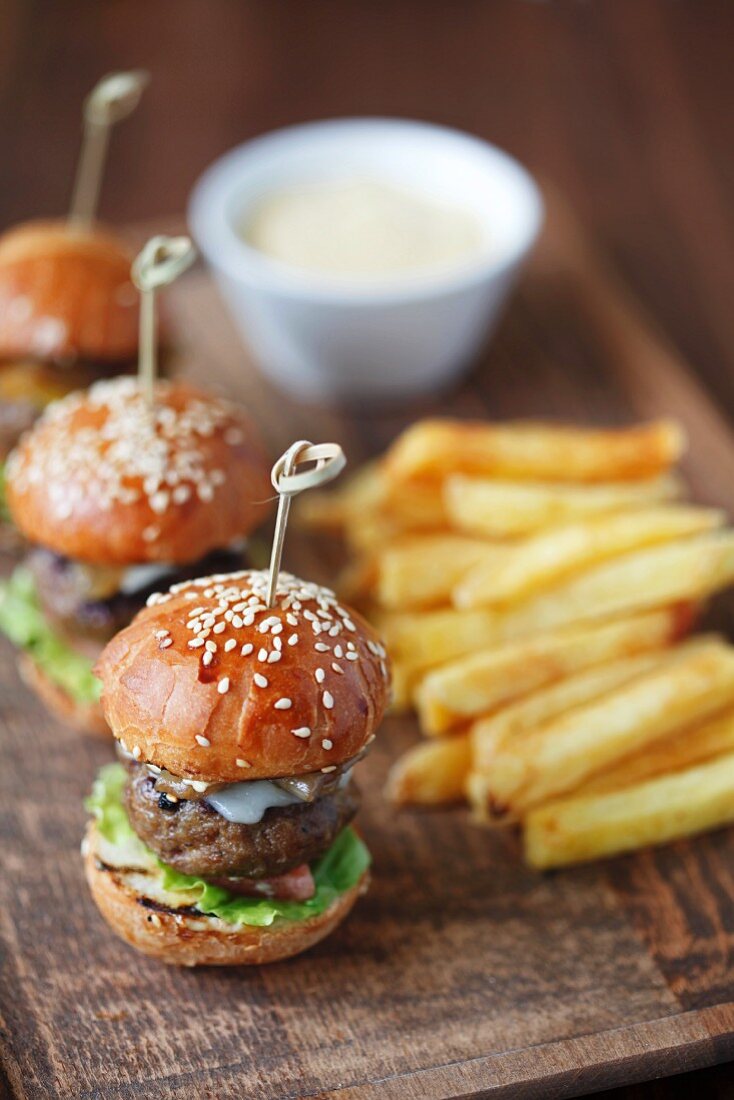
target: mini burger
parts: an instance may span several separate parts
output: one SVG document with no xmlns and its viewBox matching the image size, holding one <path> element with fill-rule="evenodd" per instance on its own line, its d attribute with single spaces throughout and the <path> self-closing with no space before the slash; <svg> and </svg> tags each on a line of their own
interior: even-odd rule
<svg viewBox="0 0 734 1100">
<path fill-rule="evenodd" d="M 106 730 L 99 703 L 100 686 L 91 669 L 104 644 L 134 616 L 160 584 L 243 566 L 244 537 L 267 515 L 270 490 L 267 462 L 253 425 L 238 407 L 184 383 L 157 382 L 151 401 L 135 377 L 100 382 L 49 407 L 7 460 L 6 498 L 13 521 L 31 545 L 26 557 L 3 590 L 0 605 L 0 627 L 23 652 L 22 673 L 56 714 L 80 728 Z"/>
<path fill-rule="evenodd" d="M 102 704 L 123 762 L 102 769 L 87 805 L 94 815 L 83 846 L 87 879 L 97 906 L 113 929 L 127 942 L 166 962 L 190 966 L 267 963 L 300 953 L 330 933 L 366 888 L 369 855 L 350 824 L 360 801 L 351 771 L 370 745 L 385 708 L 390 680 L 385 651 L 374 631 L 330 591 L 284 573 L 279 576 L 273 606 L 267 606 L 268 572 L 244 571 L 176 584 L 167 593 L 152 595 L 145 610 L 107 645 L 95 669 L 103 684 Z"/>
<path fill-rule="evenodd" d="M 99 379 L 120 374 L 134 367 L 137 358 L 139 301 L 129 275 L 133 256 L 127 244 L 112 231 L 101 228 L 94 222 L 110 126 L 135 110 L 147 81 L 147 74 L 135 71 L 111 74 L 98 83 L 84 103 L 84 135 L 70 212 L 67 219 L 30 221 L 17 226 L 0 235 L 0 458 L 4 457 L 20 435 L 50 402 Z"/>
<path fill-rule="evenodd" d="M 49 403 L 104 376 L 114 376 L 135 367 L 138 343 L 139 298 L 130 278 L 132 255 L 128 247 L 110 231 L 61 222 L 28 222 L 0 236 L 0 456 L 6 455 L 19 436 Z"/>
</svg>

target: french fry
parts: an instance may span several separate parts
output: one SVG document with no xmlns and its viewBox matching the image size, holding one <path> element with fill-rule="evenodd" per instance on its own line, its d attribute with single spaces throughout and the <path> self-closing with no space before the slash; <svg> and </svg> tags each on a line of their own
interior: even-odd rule
<svg viewBox="0 0 734 1100">
<path fill-rule="evenodd" d="M 502 639 L 501 623 L 496 613 L 484 609 L 459 613 L 451 609 L 440 609 L 435 611 L 406 613 L 379 613 L 372 619 L 386 641 L 391 655 L 406 666 L 417 672 L 499 643 Z"/>
<path fill-rule="evenodd" d="M 622 658 L 589 668 L 529 695 L 489 716 L 475 721 L 470 728 L 473 771 L 490 772 L 498 750 L 514 738 L 537 728 L 578 706 L 600 697 L 640 675 L 671 660 L 672 653 L 685 653 L 699 642 L 689 641 L 673 650 L 669 649 Z"/>
<path fill-rule="evenodd" d="M 497 550 L 485 541 L 448 533 L 406 537 L 376 555 L 376 594 L 379 604 L 388 609 L 407 609 L 436 606 L 449 601 L 453 587 L 471 568 L 481 561 L 489 562 Z"/>
<path fill-rule="evenodd" d="M 522 637 L 539 631 L 543 632 L 586 621 L 620 615 L 643 609 L 681 602 L 702 600 L 717 590 L 725 587 L 734 580 L 734 531 L 715 531 L 697 537 L 641 550 L 599 565 L 521 604 L 507 613 L 503 622 L 504 635 Z"/>
<path fill-rule="evenodd" d="M 340 488 L 301 495 L 294 506 L 294 519 L 298 524 L 311 529 L 340 529 L 347 525 L 351 518 L 380 507 L 385 499 L 385 482 L 379 462 L 369 462 L 348 478 Z"/>
<path fill-rule="evenodd" d="M 538 869 L 548 869 L 608 856 L 650 845 L 658 845 L 720 827 L 734 822 L 734 753 L 728 753 L 699 765 L 608 794 L 573 797 L 553 802 L 530 812 L 524 822 L 524 847 L 526 862 Z"/>
<path fill-rule="evenodd" d="M 365 555 L 353 557 L 341 571 L 336 582 L 336 590 L 344 601 L 362 608 L 369 600 L 375 585 L 377 577 L 377 569 L 374 557 Z"/>
<path fill-rule="evenodd" d="M 734 709 L 730 709 L 712 719 L 648 747 L 644 751 L 593 777 L 582 785 L 573 795 L 606 793 L 632 786 L 663 774 L 681 770 L 725 753 L 734 752 Z"/>
<path fill-rule="evenodd" d="M 725 517 L 722 511 L 678 505 L 671 505 L 601 516 L 544 531 L 517 544 L 498 549 L 485 561 L 481 560 L 460 579 L 453 592 L 454 606 L 464 609 L 515 602 L 601 561 L 635 550 L 704 532 L 722 524 Z"/>
<path fill-rule="evenodd" d="M 717 640 L 712 640 L 679 659 L 640 676 L 599 699 L 573 709 L 523 737 L 502 744 L 494 757 L 488 787 L 493 816 L 523 816 L 529 809 L 573 790 L 589 777 L 661 739 L 703 720 L 734 702 L 734 649 Z"/>
<path fill-rule="evenodd" d="M 467 735 L 458 735 L 416 745 L 395 762 L 389 772 L 385 793 L 388 799 L 396 805 L 435 805 L 460 801 L 464 799 L 464 786 L 470 763 L 470 750 Z"/>
<path fill-rule="evenodd" d="M 399 714 L 411 709 L 415 678 L 412 671 L 394 659 L 391 663 L 391 690 L 390 713 Z"/>
<path fill-rule="evenodd" d="M 650 480 L 587 485 L 583 486 L 558 483 L 518 482 L 473 478 L 463 475 L 453 475 L 444 481 L 444 500 L 449 523 L 459 531 L 471 535 L 499 539 L 530 534 L 544 528 L 604 514 L 637 508 L 672 500 L 680 495 L 681 483 L 672 475 L 664 475 Z"/>
<path fill-rule="evenodd" d="M 681 613 L 675 609 L 663 609 L 620 620 L 596 624 L 543 635 L 481 651 L 449 663 L 428 673 L 417 692 L 417 705 L 423 731 L 429 734 L 440 734 L 583 669 L 622 657 L 660 649 L 669 644 L 681 631 Z"/>
<path fill-rule="evenodd" d="M 588 482 L 633 480 L 653 477 L 665 471 L 678 461 L 685 448 L 685 438 L 681 425 L 665 420 L 623 429 L 590 430 L 527 422 L 503 425 L 449 420 L 423 420 L 405 431 L 392 446 L 386 458 L 386 470 L 397 482 L 422 477 L 440 478 L 452 472 L 518 479 Z"/>
</svg>

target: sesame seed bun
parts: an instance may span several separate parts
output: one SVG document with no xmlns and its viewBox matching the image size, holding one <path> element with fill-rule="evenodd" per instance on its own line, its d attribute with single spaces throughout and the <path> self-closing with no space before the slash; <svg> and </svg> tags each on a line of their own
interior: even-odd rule
<svg viewBox="0 0 734 1100">
<path fill-rule="evenodd" d="M 267 462 L 252 424 L 238 407 L 184 383 L 157 382 L 152 412 L 136 378 L 123 377 L 97 383 L 50 406 L 11 454 L 6 467 L 6 496 L 13 520 L 28 539 L 66 556 L 97 564 L 126 565 L 158 561 L 185 564 L 250 532 L 268 513 L 267 499 L 272 495 Z"/>
<path fill-rule="evenodd" d="M 125 361 L 137 356 L 139 301 L 130 278 L 132 253 L 118 237 L 98 228 L 79 228 L 62 221 L 35 221 L 17 226 L 0 237 L 0 359 L 22 356 L 52 360 L 97 359 L 107 361 Z"/>
<path fill-rule="evenodd" d="M 91 702 L 80 702 L 74 699 L 61 687 L 50 678 L 35 662 L 30 655 L 23 653 L 18 658 L 18 667 L 20 675 L 25 684 L 39 697 L 49 712 L 62 723 L 83 732 L 105 737 L 109 740 L 110 731 L 99 703 Z"/>
<path fill-rule="evenodd" d="M 151 597 L 150 605 L 105 647 L 95 669 L 103 684 L 102 706 L 113 733 L 136 759 L 161 767 L 184 778 L 208 782 L 227 782 L 298 775 L 335 767 L 357 755 L 371 739 L 388 701 L 389 675 L 384 648 L 373 630 L 361 617 L 339 603 L 331 591 L 281 573 L 274 608 L 265 608 L 267 571 L 244 571 L 175 585 L 168 594 Z"/>
<path fill-rule="evenodd" d="M 259 965 L 286 959 L 308 949 L 330 934 L 349 913 L 360 894 L 367 890 L 369 879 L 368 872 L 350 889 L 339 896 L 323 913 L 307 919 L 292 921 L 277 921 L 269 927 L 231 925 L 215 917 L 172 909 L 149 895 L 153 885 L 152 876 L 143 872 L 109 867 L 99 859 L 97 851 L 98 834 L 95 824 L 88 826 L 84 847 L 84 862 L 86 878 L 97 907 L 112 929 L 126 942 L 146 954 L 169 964 L 188 966 L 205 965 Z"/>
</svg>

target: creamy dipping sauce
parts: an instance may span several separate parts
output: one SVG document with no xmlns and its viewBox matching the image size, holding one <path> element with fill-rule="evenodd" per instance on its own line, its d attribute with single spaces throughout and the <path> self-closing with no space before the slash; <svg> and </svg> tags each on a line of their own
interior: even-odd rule
<svg viewBox="0 0 734 1100">
<path fill-rule="evenodd" d="M 240 229 L 245 242 L 272 259 L 307 272 L 348 281 L 377 281 L 417 275 L 439 274 L 464 265 L 481 252 L 487 243 L 479 218 L 469 209 L 452 206 L 377 180 L 355 178 L 341 181 L 327 181 L 273 192 L 262 199 Z"/>
</svg>

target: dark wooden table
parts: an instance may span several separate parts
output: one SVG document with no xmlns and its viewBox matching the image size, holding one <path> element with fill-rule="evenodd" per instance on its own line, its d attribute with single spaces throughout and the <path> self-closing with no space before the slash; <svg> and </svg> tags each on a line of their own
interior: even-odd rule
<svg viewBox="0 0 734 1100">
<path fill-rule="evenodd" d="M 734 67 L 731 63 L 734 5 L 730 0 L 558 0 L 542 4 L 525 0 L 296 0 L 166 0 L 44 3 L 37 0 L 1 0 L 0 13 L 0 225 L 31 215 L 61 213 L 67 201 L 77 144 L 79 102 L 97 76 L 112 68 L 144 66 L 155 78 L 138 116 L 115 135 L 102 211 L 112 221 L 134 221 L 180 213 L 196 175 L 218 154 L 236 142 L 281 124 L 338 114 L 393 114 L 424 118 L 469 129 L 504 146 L 557 188 L 596 236 L 609 258 L 704 383 L 726 417 L 734 413 L 734 373 L 730 368 L 734 342 Z M 698 1095 L 727 1096 L 733 1073 L 727 1067 L 627 1091 L 624 1099 Z"/>
</svg>

